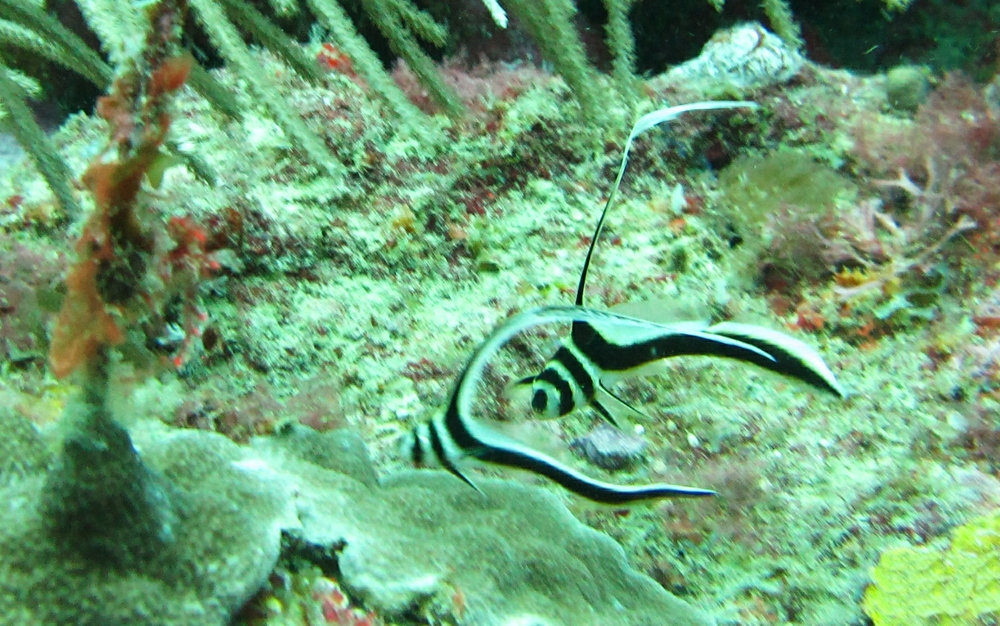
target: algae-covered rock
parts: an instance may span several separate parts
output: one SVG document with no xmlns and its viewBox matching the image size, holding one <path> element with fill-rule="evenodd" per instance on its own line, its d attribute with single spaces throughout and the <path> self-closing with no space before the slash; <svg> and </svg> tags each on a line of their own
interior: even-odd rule
<svg viewBox="0 0 1000 626">
<path fill-rule="evenodd" d="M 930 91 L 930 83 L 927 76 L 927 71 L 923 68 L 911 65 L 900 65 L 889 70 L 886 75 L 886 93 L 889 104 L 895 109 L 902 111 L 914 112 L 925 102 Z"/>
<path fill-rule="evenodd" d="M 857 189 L 855 185 L 832 168 L 817 161 L 803 149 L 782 149 L 766 155 L 751 155 L 738 158 L 719 174 L 720 210 L 744 238 L 759 238 L 771 219 L 783 215 L 782 210 L 792 210 L 796 218 L 803 220 L 816 220 L 834 208 L 838 201 L 848 203 L 856 197 Z"/>
<path fill-rule="evenodd" d="M 580 523 L 550 492 L 505 480 L 479 479 L 476 484 L 484 493 L 477 493 L 444 472 L 411 471 L 391 477 L 372 504 L 381 510 L 394 509 L 402 514 L 379 517 L 363 536 L 349 531 L 339 564 L 345 582 L 362 597 L 385 610 L 400 613 L 452 588 L 463 590 L 466 605 L 463 624 L 559 624 L 686 625 L 704 624 L 708 621 L 650 579 L 630 568 L 622 550 L 611 538 Z"/>
<path fill-rule="evenodd" d="M 378 479 L 364 442 L 354 431 L 343 429 L 321 432 L 295 424 L 289 424 L 279 430 L 279 436 L 272 438 L 257 438 L 253 443 L 258 450 L 265 450 L 278 457 L 273 464 L 280 466 L 285 464 L 301 461 L 348 476 L 370 487 L 378 485 Z"/>
<path fill-rule="evenodd" d="M 319 434 L 260 439 L 253 442 L 261 457 L 297 477 L 300 491 L 296 502 L 303 541 L 320 546 L 343 546 L 338 561 L 342 582 L 370 608 L 393 617 L 450 611 L 454 592 L 461 591 L 465 604 L 459 623 L 483 626 L 510 624 L 692 625 L 712 622 L 670 594 L 651 579 L 629 568 L 623 550 L 609 538 L 577 521 L 553 495 L 542 489 L 504 480 L 476 478 L 481 494 L 443 471 L 406 471 L 384 478 L 381 487 L 372 489 L 337 472 L 330 472 L 297 458 L 295 448 Z"/>
<path fill-rule="evenodd" d="M 137 453 L 125 428 L 113 421 L 103 407 L 77 400 L 74 404 L 73 427 L 64 439 L 61 452 L 52 470 L 48 472 L 42 497 L 42 512 L 54 541 L 66 551 L 78 553 L 87 560 L 111 567 L 133 568 L 157 558 L 172 542 L 176 514 L 169 484 L 144 464 Z"/>
<path fill-rule="evenodd" d="M 361 440 L 348 432 L 318 433 L 302 427 L 281 429 L 280 434 L 242 447 L 214 433 L 174 430 L 157 423 L 138 423 L 129 433 L 144 464 L 168 485 L 176 515 L 171 542 L 150 560 L 114 568 L 61 548 L 46 531 L 40 499 L 48 470 L 45 463 L 24 461 L 0 486 L 5 506 L 0 521 L 0 622 L 31 624 L 228 624 L 237 610 L 263 585 L 280 557 L 283 534 L 336 555 L 341 583 L 370 608 L 403 624 L 447 615 L 459 624 L 663 624 L 698 625 L 712 622 L 628 566 L 623 552 L 611 539 L 579 523 L 554 496 L 538 488 L 495 479 L 479 479 L 481 494 L 442 472 L 407 471 L 378 484 Z M 38 457 L 37 443 L 27 436 L 10 454 Z M 451 603 L 457 592 L 464 597 L 460 611 Z"/>
<path fill-rule="evenodd" d="M 709 94 L 744 94 L 752 90 L 786 82 L 800 72 L 805 63 L 804 58 L 781 38 L 755 22 L 741 24 L 719 31 L 707 42 L 698 56 L 669 70 L 661 79 L 669 83 L 688 84 L 704 90 Z"/>
<path fill-rule="evenodd" d="M 245 456 L 245 450 L 220 436 L 208 433 L 173 431 L 159 428 L 132 434 L 145 464 L 169 485 L 176 516 L 171 528 L 171 540 L 143 559 L 123 562 L 97 558 L 91 551 L 76 550 L 66 542 L 74 537 L 53 532 L 42 501 L 48 475 L 43 466 L 10 479 L 0 486 L 0 496 L 7 505 L 0 514 L 0 623 L 44 625 L 55 624 L 133 625 L 226 624 L 234 612 L 261 586 L 279 557 L 280 529 L 295 522 L 286 480 L 266 482 L 259 473 L 249 474 L 237 465 Z M 21 450 L 34 455 L 33 443 Z"/>
<path fill-rule="evenodd" d="M 841 208 L 853 205 L 858 193 L 857 186 L 850 180 L 802 149 L 781 149 L 769 154 L 740 156 L 721 172 L 718 179 L 719 194 L 715 210 L 724 232 L 731 231 L 741 243 L 742 259 L 739 264 L 743 267 L 769 267 L 785 278 L 815 278 L 829 271 L 830 262 L 822 255 L 826 247 L 822 232 L 825 223 L 832 220 Z"/>
</svg>

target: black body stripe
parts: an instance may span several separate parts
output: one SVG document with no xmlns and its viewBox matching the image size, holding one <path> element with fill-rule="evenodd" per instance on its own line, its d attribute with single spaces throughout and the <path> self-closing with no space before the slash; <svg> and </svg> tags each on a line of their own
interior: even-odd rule
<svg viewBox="0 0 1000 626">
<path fill-rule="evenodd" d="M 429 424 L 429 428 L 432 447 L 439 462 L 451 473 L 478 491 L 478 489 L 458 468 L 447 454 L 435 423 L 432 420 Z M 452 436 L 450 432 L 447 435 Z"/>
<path fill-rule="evenodd" d="M 552 357 L 552 360 L 559 362 L 569 373 L 573 378 L 585 398 L 589 399 L 593 398 L 595 391 L 595 386 L 594 381 L 590 373 L 579 360 L 575 354 L 565 346 L 561 346 Z"/>
<path fill-rule="evenodd" d="M 590 359 L 598 369 L 611 373 L 628 371 L 662 359 L 680 356 L 710 356 L 731 358 L 749 362 L 773 369 L 775 364 L 767 360 L 767 355 L 763 355 L 735 345 L 714 340 L 707 336 L 690 334 L 682 332 L 666 332 L 661 336 L 626 345 L 617 344 L 607 340 L 595 329 L 587 323 L 578 323 L 580 328 L 574 327 L 574 341 L 578 349 Z M 582 340 L 577 342 L 577 335 Z"/>
<path fill-rule="evenodd" d="M 411 452 L 411 459 L 414 465 L 419 467 L 423 465 L 424 455 L 423 445 L 421 439 L 418 428 L 412 431 L 413 441 Z"/>
<path fill-rule="evenodd" d="M 467 428 L 460 414 L 460 410 L 458 406 L 458 394 L 454 393 L 446 410 L 443 422 L 453 443 L 465 453 L 475 456 L 481 444 L 472 434 Z M 464 384 L 465 371 L 459 377 L 460 384 Z"/>
<path fill-rule="evenodd" d="M 619 426 L 618 420 L 610 413 L 606 407 L 595 399 L 591 401 L 590 406 L 594 408 L 604 420 L 617 427 Z"/>
<path fill-rule="evenodd" d="M 772 357 L 773 361 L 764 359 L 755 354 L 742 359 L 769 370 L 798 379 L 820 389 L 826 390 L 838 396 L 844 395 L 841 390 L 831 385 L 830 381 L 822 376 L 805 362 L 801 357 L 777 344 L 752 335 L 726 330 L 719 332 L 709 329 L 708 332 L 751 345 L 765 352 Z"/>
<path fill-rule="evenodd" d="M 561 468 L 546 461 L 517 451 L 503 448 L 488 447 L 478 456 L 480 460 L 526 470 L 547 477 L 568 490 L 595 502 L 611 505 L 622 505 L 644 500 L 669 497 L 704 497 L 716 495 L 714 491 L 691 488 L 678 488 L 666 485 L 652 485 L 637 487 L 629 487 L 607 486 L 567 472 Z"/>
</svg>

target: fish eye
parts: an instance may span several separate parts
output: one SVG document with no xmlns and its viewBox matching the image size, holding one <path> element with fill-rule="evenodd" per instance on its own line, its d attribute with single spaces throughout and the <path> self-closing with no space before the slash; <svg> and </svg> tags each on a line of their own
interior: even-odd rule
<svg viewBox="0 0 1000 626">
<path fill-rule="evenodd" d="M 532 409 L 538 413 L 543 413 L 546 411 L 548 404 L 548 397 L 546 393 L 543 389 L 535 389 L 531 402 Z"/>
</svg>

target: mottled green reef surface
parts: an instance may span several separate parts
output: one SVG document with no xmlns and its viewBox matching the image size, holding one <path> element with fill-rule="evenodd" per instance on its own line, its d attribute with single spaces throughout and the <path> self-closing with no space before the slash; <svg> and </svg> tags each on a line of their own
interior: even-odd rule
<svg viewBox="0 0 1000 626">
<path fill-rule="evenodd" d="M 764 2 L 776 34 L 754 22 L 718 31 L 699 57 L 648 76 L 588 65 L 586 97 L 567 66 L 516 62 L 427 61 L 456 100 L 441 103 L 418 72 L 399 64 L 381 87 L 320 33 L 294 49 L 320 73 L 306 78 L 270 45 L 208 72 L 229 111 L 186 84 L 169 45 L 129 69 L 127 40 L 109 54 L 120 79 L 98 113 L 74 113 L 48 135 L 67 167 L 74 207 L 59 201 L 32 158 L 4 148 L 0 178 L 0 624 L 539 625 L 777 624 L 840 625 L 995 624 L 1000 617 L 1000 287 L 1000 81 L 980 58 L 975 67 L 904 64 L 864 74 L 818 64 L 821 47 L 777 18 L 784 3 Z M 627 131 L 638 116 L 664 106 L 713 99 L 752 99 L 759 108 L 695 113 L 640 135 L 591 267 L 586 304 L 669 320 L 741 321 L 785 332 L 816 348 L 848 392 L 841 400 L 747 365 L 702 357 L 676 359 L 615 389 L 646 416 L 610 434 L 587 408 L 557 420 L 539 420 L 508 382 L 538 370 L 565 329 L 553 327 L 520 336 L 491 364 L 480 390 L 477 417 L 597 479 L 620 484 L 667 482 L 715 489 L 712 499 L 663 501 L 627 510 L 600 509 L 537 477 L 487 467 L 470 470 L 483 494 L 440 470 L 409 468 L 402 439 L 441 408 L 464 361 L 498 323 L 534 305 L 571 303 L 593 227 L 616 173 Z M 142 99 L 122 86 L 145 71 L 146 80 Z M 908 10 L 942 11 L 938 2 L 914 2 Z M 218 10 L 200 0 L 191 12 Z M 1000 22 L 988 5 L 983 23 Z"/>
</svg>

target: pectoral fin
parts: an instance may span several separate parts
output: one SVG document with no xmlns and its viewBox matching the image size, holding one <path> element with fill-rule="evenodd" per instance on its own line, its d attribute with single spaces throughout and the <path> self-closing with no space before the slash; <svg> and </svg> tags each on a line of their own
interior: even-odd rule
<svg viewBox="0 0 1000 626">
<path fill-rule="evenodd" d="M 591 405 L 604 419 L 617 428 L 621 429 L 636 420 L 648 420 L 648 417 L 602 385 L 599 385 Z"/>
</svg>

